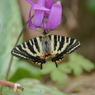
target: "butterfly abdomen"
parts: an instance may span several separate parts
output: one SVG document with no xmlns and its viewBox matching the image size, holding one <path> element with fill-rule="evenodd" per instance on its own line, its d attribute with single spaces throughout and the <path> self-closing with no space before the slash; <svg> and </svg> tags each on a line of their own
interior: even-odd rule
<svg viewBox="0 0 95 95">
<path fill-rule="evenodd" d="M 51 41 L 49 37 L 49 36 L 45 37 L 42 37 L 41 42 L 42 48 L 44 53 L 47 53 L 51 51 Z"/>
</svg>

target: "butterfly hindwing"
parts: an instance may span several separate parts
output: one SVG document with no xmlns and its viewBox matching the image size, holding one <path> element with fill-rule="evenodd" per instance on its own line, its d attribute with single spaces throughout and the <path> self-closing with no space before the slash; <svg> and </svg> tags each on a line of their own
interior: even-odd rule
<svg viewBox="0 0 95 95">
<path fill-rule="evenodd" d="M 36 37 L 25 42 L 19 45 L 14 48 L 13 49 L 11 53 L 13 53 L 11 54 L 19 58 L 32 60 L 35 63 L 41 66 L 41 70 L 42 68 L 42 64 L 43 64 L 47 61 L 44 59 L 48 56 L 50 56 L 53 62 L 55 62 L 56 66 L 57 67 L 58 67 L 57 64 L 58 63 L 62 61 L 64 57 L 64 54 L 69 54 L 76 50 L 77 48 L 81 46 L 81 43 L 76 39 L 72 39 L 74 38 L 67 37 L 56 35 L 43 34 L 42 36 Z"/>
</svg>

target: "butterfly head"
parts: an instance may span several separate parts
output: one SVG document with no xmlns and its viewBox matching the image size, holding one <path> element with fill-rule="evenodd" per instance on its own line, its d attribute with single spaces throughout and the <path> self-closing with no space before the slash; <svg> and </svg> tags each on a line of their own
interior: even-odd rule
<svg viewBox="0 0 95 95">
<path fill-rule="evenodd" d="M 45 29 L 44 30 L 42 34 L 42 37 L 47 37 L 49 34 L 48 35 L 49 31 Z"/>
<path fill-rule="evenodd" d="M 45 35 L 49 33 L 51 31 L 47 29 L 44 29 L 43 33 L 41 34 Z"/>
</svg>

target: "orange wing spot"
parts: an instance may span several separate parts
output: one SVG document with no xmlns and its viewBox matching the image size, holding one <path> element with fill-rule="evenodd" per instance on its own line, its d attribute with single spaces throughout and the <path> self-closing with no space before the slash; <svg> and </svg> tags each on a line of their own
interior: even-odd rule
<svg viewBox="0 0 95 95">
<path fill-rule="evenodd" d="M 56 59 L 56 63 L 59 63 L 61 61 L 57 60 Z"/>
<path fill-rule="evenodd" d="M 39 65 L 42 63 L 37 63 Z"/>
<path fill-rule="evenodd" d="M 38 62 L 34 62 L 37 64 L 38 64 Z"/>
</svg>

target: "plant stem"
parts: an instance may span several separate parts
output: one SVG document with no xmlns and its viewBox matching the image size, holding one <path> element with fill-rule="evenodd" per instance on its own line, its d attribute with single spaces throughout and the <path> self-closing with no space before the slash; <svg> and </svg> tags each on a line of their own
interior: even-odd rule
<svg viewBox="0 0 95 95">
<path fill-rule="evenodd" d="M 12 64 L 13 58 L 13 56 L 11 56 L 8 68 L 6 76 L 6 78 L 4 79 L 8 80 L 8 78 L 10 70 Z M 21 36 L 24 31 L 25 28 L 29 21 L 27 21 L 24 26 L 20 34 L 19 35 L 15 44 L 15 48 L 16 47 L 19 40 Z M 32 19 L 34 15 L 30 18 Z"/>
<path fill-rule="evenodd" d="M 10 60 L 7 72 L 6 76 L 6 80 L 8 80 L 8 78 L 10 70 L 12 64 L 13 58 L 13 54 L 10 59 Z M 17 42 L 16 40 L 15 46 L 16 46 L 23 32 L 24 29 L 24 27 L 18 37 Z"/>
</svg>

